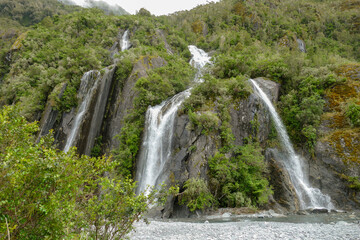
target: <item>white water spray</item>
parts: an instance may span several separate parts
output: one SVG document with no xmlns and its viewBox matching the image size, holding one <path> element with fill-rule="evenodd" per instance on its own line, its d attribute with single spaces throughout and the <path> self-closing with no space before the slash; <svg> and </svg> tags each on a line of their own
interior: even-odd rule
<svg viewBox="0 0 360 240">
<path fill-rule="evenodd" d="M 159 186 L 168 177 L 166 171 L 168 162 L 172 152 L 172 140 L 174 129 L 174 121 L 179 108 L 183 102 L 190 94 L 190 88 L 176 95 L 157 106 L 151 107 L 147 110 L 145 127 L 144 140 L 140 150 L 136 175 L 136 180 L 138 183 L 137 193 L 145 191 L 148 193 L 147 187 Z M 198 71 L 198 72 L 193 82 L 201 82 L 201 71 L 207 63 L 210 63 L 210 58 L 204 51 L 193 46 L 189 46 L 189 49 L 193 56 L 190 62 Z"/>
<path fill-rule="evenodd" d="M 203 75 L 203 70 L 206 64 L 210 64 L 211 63 L 210 61 L 211 57 L 209 57 L 207 53 L 201 49 L 200 49 L 193 45 L 191 45 L 190 44 L 189 49 L 193 57 L 192 58 L 190 61 L 190 64 L 197 69 L 197 72 L 195 76 L 194 82 L 198 83 L 199 82 L 203 82 L 203 79 L 201 78 Z"/>
<path fill-rule="evenodd" d="M 123 35 L 121 41 L 120 46 L 121 44 L 121 51 L 124 51 L 129 49 L 130 47 L 129 35 L 129 31 L 127 30 L 126 30 Z"/>
<path fill-rule="evenodd" d="M 303 168 L 303 160 L 300 156 L 296 154 L 292 144 L 288 136 L 285 128 L 280 118 L 271 102 L 267 96 L 262 90 L 259 86 L 254 80 L 250 80 L 254 87 L 257 94 L 258 94 L 269 110 L 272 117 L 281 142 L 287 156 L 287 159 L 284 159 L 283 163 L 285 167 L 289 174 L 291 180 L 299 199 L 301 209 L 319 208 L 334 209 L 334 207 L 329 196 L 322 193 L 319 189 L 311 187 L 308 181 L 308 177 Z"/>
</svg>

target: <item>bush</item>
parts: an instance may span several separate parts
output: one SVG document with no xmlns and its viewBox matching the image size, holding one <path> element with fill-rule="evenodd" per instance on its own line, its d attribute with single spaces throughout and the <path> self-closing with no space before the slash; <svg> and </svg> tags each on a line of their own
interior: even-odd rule
<svg viewBox="0 0 360 240">
<path fill-rule="evenodd" d="M 355 103 L 356 102 L 351 102 L 347 104 L 345 112 L 345 116 L 347 117 L 350 122 L 352 126 L 357 127 L 359 127 L 360 125 L 360 105 Z"/>
<path fill-rule="evenodd" d="M 189 207 L 190 211 L 196 211 L 194 210 L 199 209 L 201 210 L 207 207 L 211 207 L 214 203 L 215 201 L 213 197 L 208 188 L 207 183 L 203 180 L 205 179 L 195 178 L 191 178 L 185 182 L 184 187 L 185 191 L 180 194 L 180 204 L 185 204 Z"/>
<path fill-rule="evenodd" d="M 105 172 L 112 175 L 115 165 L 109 158 L 92 158 L 85 156 L 79 157 L 73 148 L 67 154 L 54 148 L 52 136 L 47 136 L 38 143 L 34 143 L 34 134 L 38 129 L 37 123 L 27 123 L 25 119 L 19 115 L 19 111 L 12 107 L 4 107 L 0 112 L 0 238 L 5 239 L 10 235 L 11 239 L 75 239 L 92 237 L 98 239 L 123 238 L 132 228 L 133 222 L 139 220 L 142 214 L 146 210 L 148 205 L 154 203 L 155 197 L 155 191 L 147 196 L 143 194 L 136 196 L 134 192 L 135 183 L 128 179 L 121 179 L 114 175 L 110 178 L 105 176 Z"/>
<path fill-rule="evenodd" d="M 257 206 L 268 202 L 268 196 L 272 193 L 268 182 L 264 175 L 267 171 L 266 165 L 260 147 L 257 143 L 250 143 L 243 146 L 238 146 L 233 149 L 234 156 L 228 159 L 224 154 L 216 153 L 214 157 L 209 160 L 209 164 L 212 187 L 212 192 L 221 205 L 219 206 L 228 207 Z"/>
</svg>

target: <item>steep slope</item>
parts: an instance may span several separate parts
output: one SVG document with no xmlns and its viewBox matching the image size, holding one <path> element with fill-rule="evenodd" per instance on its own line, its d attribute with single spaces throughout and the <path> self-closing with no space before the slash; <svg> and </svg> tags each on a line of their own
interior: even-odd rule
<svg viewBox="0 0 360 240">
<path fill-rule="evenodd" d="M 287 172 L 274 159 L 281 148 L 269 116 L 247 82 L 249 78 L 259 78 L 275 102 L 297 151 L 305 156 L 312 184 L 331 196 L 336 206 L 342 208 L 359 207 L 359 165 L 358 138 L 359 98 L 359 56 L 358 1 L 296 1 L 292 0 L 250 1 L 225 0 L 168 16 L 154 17 L 145 12 L 130 16 L 110 16 L 97 9 L 87 9 L 66 15 L 48 17 L 17 39 L 18 32 L 4 31 L 4 37 L 13 41 L 17 40 L 0 87 L 0 105 L 19 104 L 22 108 L 22 114 L 31 120 L 43 120 L 45 133 L 51 128 L 55 129 L 59 148 L 63 148 L 65 139 L 76 119 L 75 114 L 81 107 L 81 80 L 86 72 L 96 73 L 108 83 L 105 91 L 100 91 L 93 95 L 103 97 L 96 123 L 96 132 L 91 138 L 93 149 L 83 146 L 88 140 L 83 138 L 95 125 L 85 120 L 76 145 L 79 153 L 97 156 L 111 153 L 121 176 L 134 176 L 143 134 L 146 110 L 186 89 L 194 75 L 194 70 L 188 63 L 191 56 L 187 46 L 193 44 L 208 51 L 212 57 L 212 63 L 208 68 L 203 82 L 193 88 L 191 97 L 186 100 L 175 121 L 175 130 L 168 183 L 179 185 L 181 193 L 172 199 L 164 211 L 165 217 L 177 212 L 184 214 L 194 207 L 200 209 L 206 206 L 237 207 L 247 206 L 266 207 L 295 211 L 299 208 L 299 203 Z M 5 9 L 16 6 L 6 2 L 4 14 L 26 24 L 29 18 L 25 10 L 22 16 Z M 115 51 L 126 29 L 129 34 L 131 48 L 123 52 Z M 95 108 L 84 113 L 84 119 L 91 119 Z M 22 27 L 12 20 L 7 23 L 17 29 Z M 197 189 L 193 196 L 188 189 Z M 4 50 L 3 58 L 10 57 Z"/>
</svg>

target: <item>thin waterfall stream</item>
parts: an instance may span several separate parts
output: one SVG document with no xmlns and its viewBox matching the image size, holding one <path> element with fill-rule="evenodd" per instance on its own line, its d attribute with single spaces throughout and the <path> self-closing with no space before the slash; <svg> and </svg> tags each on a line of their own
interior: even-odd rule
<svg viewBox="0 0 360 240">
<path fill-rule="evenodd" d="M 273 105 L 267 96 L 255 81 L 251 79 L 250 81 L 254 87 L 254 89 L 264 103 L 267 107 L 275 124 L 276 129 L 278 133 L 280 141 L 282 145 L 286 155 L 286 159 L 283 159 L 282 163 L 288 172 L 292 183 L 298 196 L 300 203 L 300 209 L 321 208 L 325 208 L 329 210 L 336 208 L 333 205 L 329 196 L 322 193 L 319 189 L 311 187 L 308 181 L 308 176 L 303 168 L 303 160 L 301 156 L 297 155 L 290 140 L 285 127 L 282 122 Z"/>
<path fill-rule="evenodd" d="M 177 94 L 171 98 L 156 106 L 147 108 L 144 138 L 140 151 L 135 179 L 138 182 L 137 193 L 151 190 L 147 187 L 157 187 L 167 178 L 166 165 L 172 153 L 172 138 L 174 130 L 174 121 L 179 108 L 183 102 L 190 94 L 191 88 Z M 190 62 L 197 70 L 194 81 L 196 83 L 201 82 L 202 70 L 208 62 L 210 64 L 210 57 L 202 50 L 197 48 L 196 46 L 190 45 L 189 49 L 192 55 Z"/>
<path fill-rule="evenodd" d="M 96 85 L 94 82 L 98 80 L 98 76 L 100 74 L 96 71 L 92 70 L 85 73 L 82 77 L 78 96 L 79 95 L 82 100 L 81 104 L 75 118 L 74 123 L 71 129 L 70 133 L 67 138 L 66 143 L 64 148 L 64 152 L 68 152 L 71 147 L 73 146 L 84 116 L 88 108 L 89 103 L 93 92 Z M 96 74 L 97 76 L 93 76 Z"/>
<path fill-rule="evenodd" d="M 80 105 L 77 112 L 70 132 L 67 137 L 64 149 L 63 148 L 64 152 L 69 152 L 70 148 L 76 145 L 78 140 L 77 140 L 81 126 L 82 126 L 85 114 L 89 111 L 90 105 L 91 100 L 96 91 L 98 87 L 102 85 L 100 81 L 104 80 L 100 76 L 100 71 L 92 70 L 85 73 L 82 78 L 78 95 L 78 97 L 81 101 Z M 123 35 L 120 41 L 120 45 L 121 51 L 127 50 L 131 47 L 129 39 L 129 34 L 127 29 Z M 91 149 L 87 149 L 86 154 L 90 154 Z M 102 92 L 100 92 L 98 98 L 101 98 Z M 97 109 L 100 107 L 94 107 Z M 96 112 L 100 112 L 99 110 Z"/>
<path fill-rule="evenodd" d="M 129 32 L 130 31 L 126 30 L 123 35 L 121 41 L 120 46 L 121 44 L 121 51 L 124 51 L 130 48 L 129 33 Z"/>
</svg>

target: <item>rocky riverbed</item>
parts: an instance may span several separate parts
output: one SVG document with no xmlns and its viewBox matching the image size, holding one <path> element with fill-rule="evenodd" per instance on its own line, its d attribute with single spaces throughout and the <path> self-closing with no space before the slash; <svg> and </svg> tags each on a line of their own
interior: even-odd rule
<svg viewBox="0 0 360 240">
<path fill-rule="evenodd" d="M 255 218 L 224 218 L 204 220 L 186 219 L 180 220 L 166 221 L 154 220 L 148 225 L 143 222 L 135 223 L 136 230 L 129 235 L 130 239 L 157 239 L 176 240 L 197 239 L 201 240 L 220 239 L 264 239 L 268 240 L 273 239 L 328 239 L 360 240 L 360 223 L 358 217 L 353 219 L 326 215 L 310 216 L 295 216 L 275 218 L 262 218 L 260 214 Z"/>
</svg>

